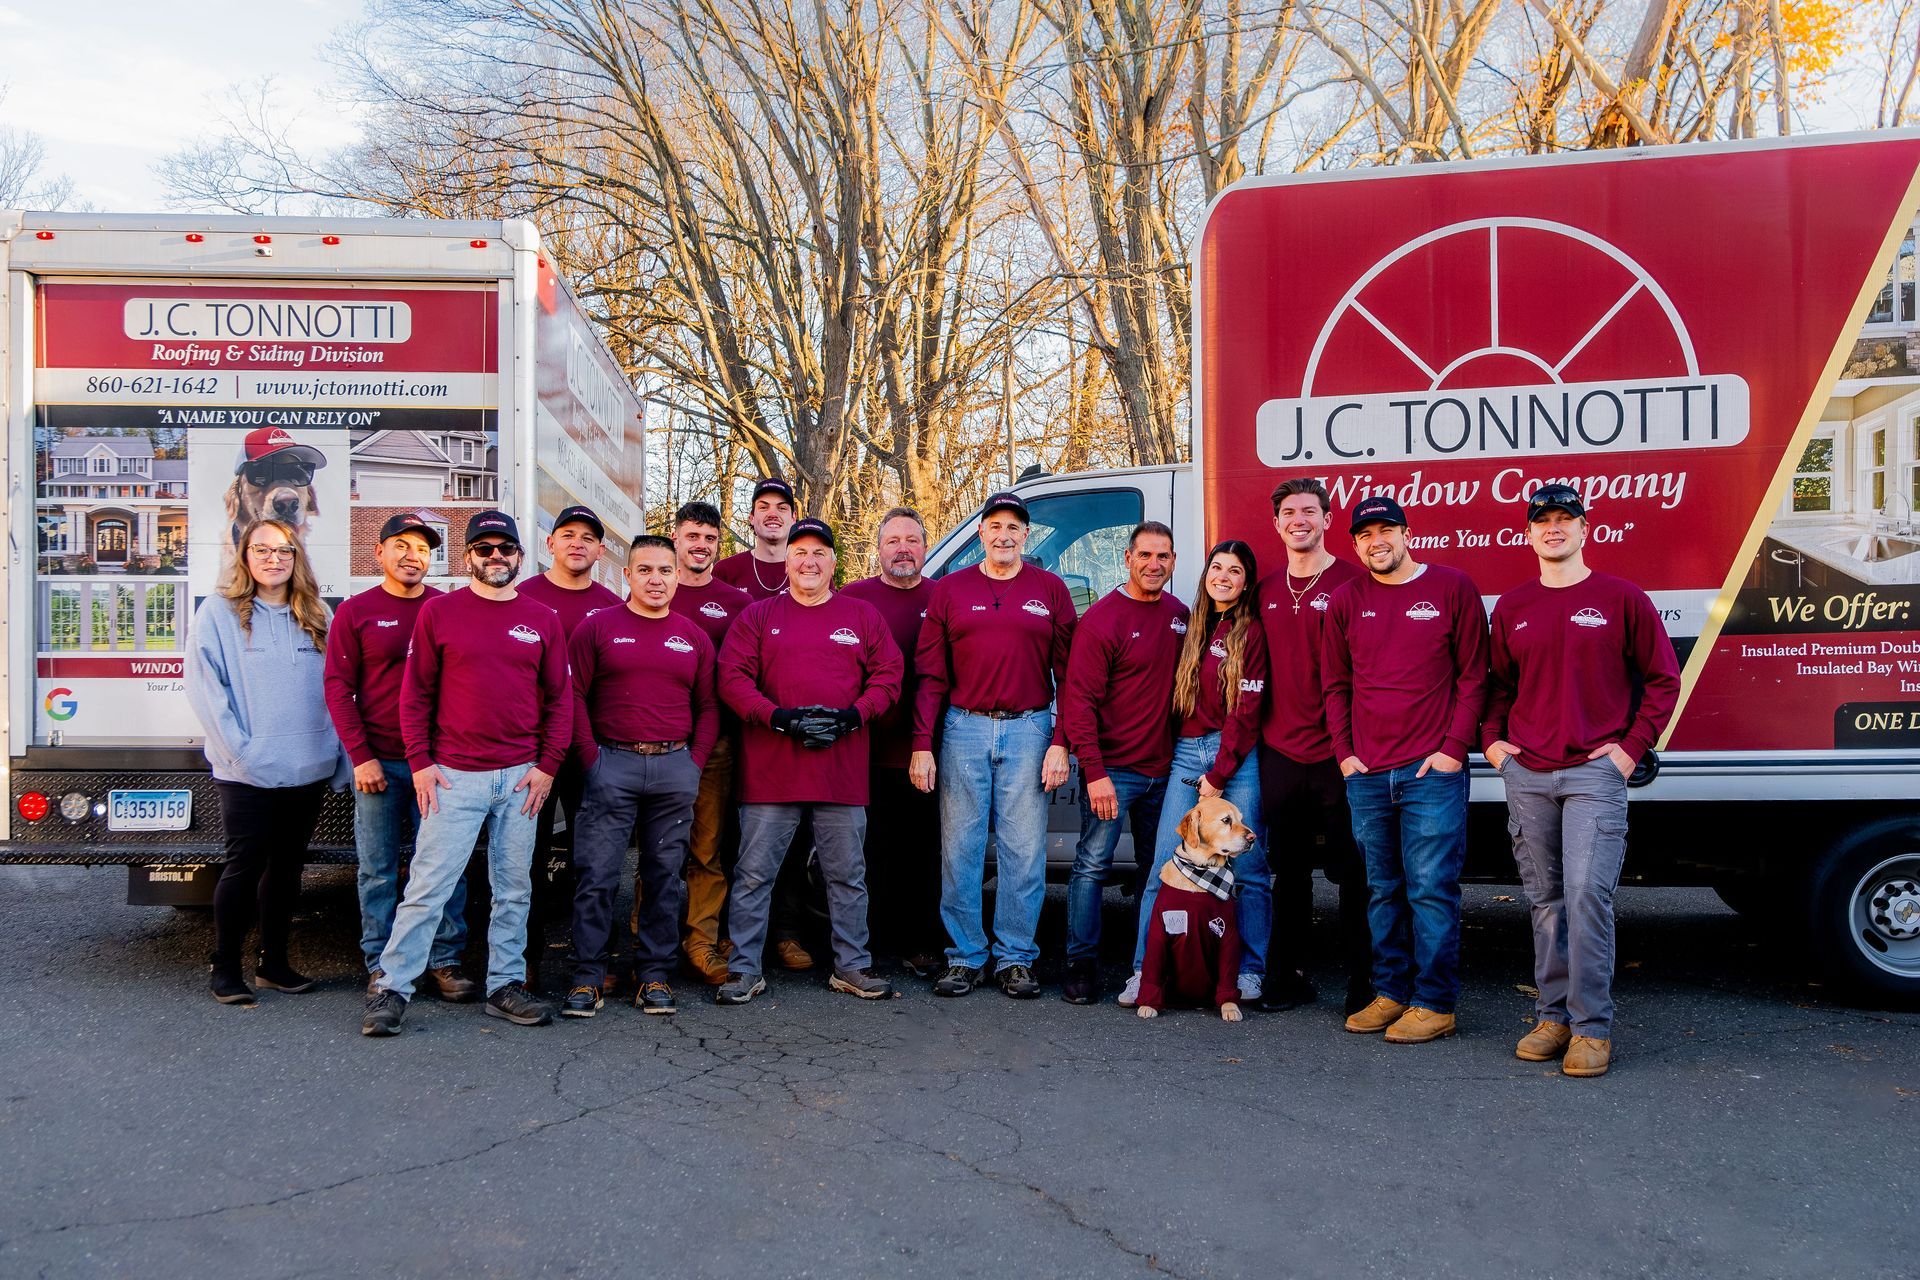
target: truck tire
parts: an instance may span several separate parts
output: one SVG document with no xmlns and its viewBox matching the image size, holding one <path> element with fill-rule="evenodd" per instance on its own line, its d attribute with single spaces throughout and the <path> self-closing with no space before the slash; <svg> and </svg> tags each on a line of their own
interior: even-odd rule
<svg viewBox="0 0 1920 1280">
<path fill-rule="evenodd" d="M 1813 872 L 1808 900 L 1810 932 L 1814 954 L 1832 977 L 1850 991 L 1879 1001 L 1920 1002 L 1920 818 L 1909 817 L 1880 822 L 1849 835 L 1820 859 Z"/>
</svg>

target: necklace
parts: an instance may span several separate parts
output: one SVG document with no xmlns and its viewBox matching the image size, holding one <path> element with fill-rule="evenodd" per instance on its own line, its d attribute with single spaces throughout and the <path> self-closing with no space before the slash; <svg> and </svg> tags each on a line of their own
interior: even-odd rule
<svg viewBox="0 0 1920 1280">
<path fill-rule="evenodd" d="M 982 573 L 989 583 L 989 590 L 992 597 L 991 606 L 994 611 L 1000 610 L 1004 594 L 1018 578 L 1019 574 L 1017 570 L 1013 576 L 1003 580 L 997 579 L 991 574 L 986 572 L 983 565 Z M 992 584 L 996 582 L 1003 582 L 1007 584 L 996 589 Z"/>
<path fill-rule="evenodd" d="M 1289 572 L 1286 581 L 1286 586 L 1292 598 L 1292 611 L 1297 614 L 1304 596 L 1313 589 L 1325 572 L 1327 567 L 1323 565 L 1322 569 L 1315 574 L 1300 591 L 1295 591 L 1292 586 L 1293 575 Z"/>
<path fill-rule="evenodd" d="M 777 568 L 776 584 L 770 586 L 763 581 L 759 567 L 760 560 L 749 552 L 748 557 L 756 584 L 761 590 L 778 594 L 785 591 L 787 586 L 783 564 Z"/>
</svg>

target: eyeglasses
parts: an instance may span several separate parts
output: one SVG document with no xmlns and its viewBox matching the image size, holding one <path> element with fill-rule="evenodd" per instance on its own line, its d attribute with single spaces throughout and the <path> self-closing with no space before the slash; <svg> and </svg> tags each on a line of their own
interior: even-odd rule
<svg viewBox="0 0 1920 1280">
<path fill-rule="evenodd" d="M 248 551 L 255 558 L 263 560 L 290 561 L 295 558 L 296 550 L 292 545 L 271 546 L 254 544 L 249 546 Z"/>
<path fill-rule="evenodd" d="M 469 543 L 468 551 L 483 560 L 499 559 L 504 561 L 520 555 L 521 549 L 519 544 L 510 542 Z"/>
<path fill-rule="evenodd" d="M 307 462 L 291 459 L 276 459 L 245 464 L 241 473 L 244 479 L 254 487 L 265 488 L 277 483 L 290 483 L 296 485 L 307 485 L 313 482 L 315 468 Z"/>
</svg>

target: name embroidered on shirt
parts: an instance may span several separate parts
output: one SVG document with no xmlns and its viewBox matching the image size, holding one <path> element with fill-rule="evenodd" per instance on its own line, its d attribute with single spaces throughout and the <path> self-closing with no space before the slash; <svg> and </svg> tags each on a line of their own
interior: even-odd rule
<svg viewBox="0 0 1920 1280">
<path fill-rule="evenodd" d="M 1570 617 L 1574 624 L 1589 628 L 1602 627 L 1608 624 L 1608 619 L 1595 608 L 1589 607 L 1580 610 Z"/>
<path fill-rule="evenodd" d="M 538 631 L 524 624 L 518 624 L 508 631 L 509 636 L 524 643 L 535 644 L 541 643 L 541 637 Z"/>
<path fill-rule="evenodd" d="M 617 636 L 612 638 L 612 643 L 616 645 L 623 644 L 633 644 L 637 642 L 633 637 Z"/>
<path fill-rule="evenodd" d="M 1522 620 L 1515 625 L 1511 630 L 1516 633 L 1520 630 L 1525 629 L 1529 624 L 1527 620 Z"/>
<path fill-rule="evenodd" d="M 1407 609 L 1405 616 L 1411 619 L 1420 620 L 1431 620 L 1440 616 L 1440 610 L 1429 601 L 1421 601 Z"/>
<path fill-rule="evenodd" d="M 1372 610 L 1363 610 L 1360 615 L 1363 618 L 1372 618 L 1377 616 L 1376 612 Z"/>
<path fill-rule="evenodd" d="M 833 642 L 844 645 L 858 645 L 862 642 L 860 638 L 852 629 L 841 627 L 831 633 L 829 637 Z"/>
<path fill-rule="evenodd" d="M 385 628 L 388 627 L 396 627 L 400 625 L 398 619 L 380 619 L 376 621 L 376 626 Z"/>
</svg>

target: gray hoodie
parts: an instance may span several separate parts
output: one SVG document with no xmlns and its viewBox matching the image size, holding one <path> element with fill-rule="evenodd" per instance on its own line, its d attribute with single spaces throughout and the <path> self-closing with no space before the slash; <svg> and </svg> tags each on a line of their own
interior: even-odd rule
<svg viewBox="0 0 1920 1280">
<path fill-rule="evenodd" d="M 330 779 L 337 788 L 351 779 L 351 766 L 334 729 L 323 697 L 324 654 L 294 619 L 290 606 L 253 601 L 251 633 L 243 631 L 232 602 L 217 595 L 207 597 L 194 615 L 184 659 L 189 702 L 205 733 L 204 751 L 216 779 L 265 788 L 287 788 Z"/>
</svg>

